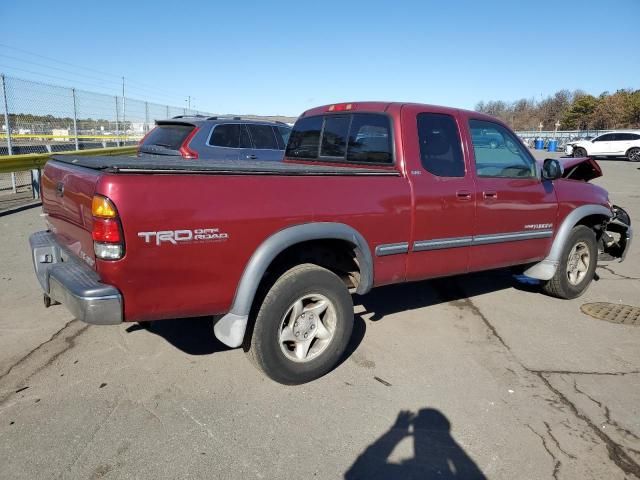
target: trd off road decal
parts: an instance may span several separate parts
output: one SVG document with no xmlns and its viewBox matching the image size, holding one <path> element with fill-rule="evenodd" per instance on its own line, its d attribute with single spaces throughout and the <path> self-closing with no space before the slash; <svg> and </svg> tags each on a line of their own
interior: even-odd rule
<svg viewBox="0 0 640 480">
<path fill-rule="evenodd" d="M 545 223 L 543 224 L 529 224 L 524 226 L 524 229 L 527 230 L 534 229 L 532 230 L 548 229 L 552 228 L 554 224 L 550 223 Z"/>
<path fill-rule="evenodd" d="M 219 228 L 200 228 L 192 230 L 186 229 L 168 231 L 146 232 L 138 232 L 138 237 L 142 237 L 146 244 L 154 244 L 158 246 L 164 243 L 169 243 L 175 245 L 182 243 L 192 243 L 221 241 L 225 241 L 229 238 L 229 234 L 224 232 L 220 232 Z"/>
</svg>

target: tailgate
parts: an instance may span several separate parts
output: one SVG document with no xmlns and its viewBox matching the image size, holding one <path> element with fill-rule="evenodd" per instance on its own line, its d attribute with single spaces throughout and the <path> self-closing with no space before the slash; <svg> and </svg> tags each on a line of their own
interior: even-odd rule
<svg viewBox="0 0 640 480">
<path fill-rule="evenodd" d="M 49 228 L 54 234 L 59 244 L 78 256 L 91 266 L 95 268 L 95 258 L 91 233 L 93 225 L 93 220 L 91 212 L 91 205 L 97 182 L 100 176 L 98 171 L 55 161 L 49 161 L 45 166 L 42 179 L 42 198 L 43 208 Z"/>
</svg>

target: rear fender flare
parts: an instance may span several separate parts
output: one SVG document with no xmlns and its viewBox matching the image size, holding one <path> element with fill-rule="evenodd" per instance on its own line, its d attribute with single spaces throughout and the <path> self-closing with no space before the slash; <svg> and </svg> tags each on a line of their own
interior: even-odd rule
<svg viewBox="0 0 640 480">
<path fill-rule="evenodd" d="M 590 204 L 579 207 L 572 211 L 565 219 L 559 228 L 548 255 L 544 260 L 529 267 L 524 274 L 532 278 L 543 280 L 549 280 L 554 276 L 561 259 L 561 256 L 569 236 L 572 230 L 582 219 L 592 215 L 601 215 L 610 218 L 614 215 L 611 210 L 601 205 L 594 205 Z"/>
<path fill-rule="evenodd" d="M 252 255 L 241 277 L 230 311 L 216 322 L 214 329 L 215 336 L 223 343 L 231 347 L 239 347 L 243 341 L 250 312 L 257 289 L 268 267 L 277 256 L 286 249 L 298 243 L 314 240 L 343 240 L 353 244 L 360 271 L 360 281 L 356 290 L 357 294 L 366 294 L 373 286 L 373 261 L 371 251 L 364 237 L 352 227 L 341 223 L 319 222 L 298 225 L 286 228 L 274 234 L 265 240 Z"/>
</svg>

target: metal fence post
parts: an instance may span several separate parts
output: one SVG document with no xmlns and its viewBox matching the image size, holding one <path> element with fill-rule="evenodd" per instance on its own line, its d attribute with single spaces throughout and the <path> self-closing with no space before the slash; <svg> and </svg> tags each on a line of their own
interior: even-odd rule
<svg viewBox="0 0 640 480">
<path fill-rule="evenodd" d="M 122 80 L 122 110 L 123 116 L 122 120 L 125 140 L 125 143 L 127 139 L 126 137 L 127 133 L 126 118 L 126 106 L 125 85 L 125 79 L 123 75 Z"/>
<path fill-rule="evenodd" d="M 76 92 L 75 88 L 72 88 L 73 106 L 73 123 L 75 142 L 75 150 L 79 150 L 78 132 L 77 127 L 77 113 L 76 96 Z"/>
<path fill-rule="evenodd" d="M 115 96 L 115 109 L 116 117 L 115 115 L 116 123 L 116 135 L 117 139 L 116 140 L 116 145 L 120 147 L 120 141 L 119 137 L 120 133 L 119 131 L 118 114 L 119 116 L 118 107 L 118 98 L 119 97 Z"/>
<path fill-rule="evenodd" d="M 0 80 L 2 84 L 2 90 L 4 111 L 4 115 L 6 131 L 6 139 L 8 151 L 8 155 L 12 155 L 11 130 L 9 122 L 8 102 L 7 98 L 6 89 L 6 82 L 4 74 L 0 75 Z"/>
<path fill-rule="evenodd" d="M 39 199 L 40 197 L 40 170 L 38 169 L 32 169 L 31 172 L 31 183 L 32 187 L 33 199 Z"/>
<path fill-rule="evenodd" d="M 8 156 L 13 154 L 12 148 L 11 137 L 11 129 L 9 121 L 8 104 L 7 96 L 6 91 L 6 83 L 4 74 L 0 75 L 0 80 L 2 84 L 2 94 L 3 98 L 4 114 L 6 133 L 6 140 L 7 144 Z M 16 177 L 15 172 L 11 172 L 12 190 L 14 194 L 17 193 Z"/>
</svg>

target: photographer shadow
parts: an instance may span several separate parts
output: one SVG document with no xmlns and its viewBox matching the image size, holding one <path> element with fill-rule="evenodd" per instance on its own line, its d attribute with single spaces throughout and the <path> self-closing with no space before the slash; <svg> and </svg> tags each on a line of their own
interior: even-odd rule
<svg viewBox="0 0 640 480">
<path fill-rule="evenodd" d="M 423 408 L 417 414 L 407 411 L 401 411 L 392 427 L 365 450 L 356 460 L 344 476 L 345 480 L 404 479 L 438 479 L 442 480 L 453 479 L 487 479 L 475 463 L 456 442 L 451 435 L 451 426 L 446 416 L 436 409 Z M 389 458 L 399 443 L 407 437 L 413 437 L 414 457 L 397 463 L 390 462 Z"/>
</svg>

